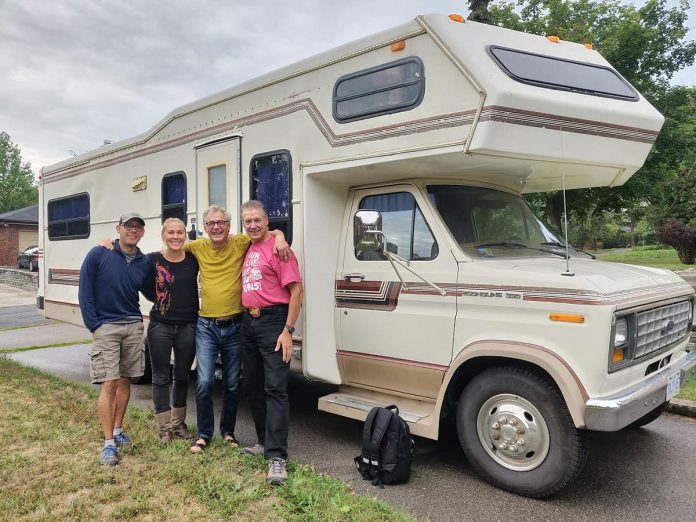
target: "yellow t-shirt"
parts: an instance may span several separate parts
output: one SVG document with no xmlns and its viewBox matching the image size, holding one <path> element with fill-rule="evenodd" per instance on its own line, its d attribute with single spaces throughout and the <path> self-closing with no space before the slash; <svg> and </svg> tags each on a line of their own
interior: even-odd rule
<svg viewBox="0 0 696 522">
<path fill-rule="evenodd" d="M 245 234 L 238 234 L 230 239 L 222 249 L 214 249 L 209 238 L 202 238 L 187 243 L 185 249 L 194 254 L 199 264 L 199 275 L 201 283 L 201 304 L 199 315 L 203 317 L 225 317 L 239 313 L 243 311 L 241 296 L 242 291 L 241 278 L 241 271 L 245 255 L 250 245 L 250 237 Z"/>
</svg>

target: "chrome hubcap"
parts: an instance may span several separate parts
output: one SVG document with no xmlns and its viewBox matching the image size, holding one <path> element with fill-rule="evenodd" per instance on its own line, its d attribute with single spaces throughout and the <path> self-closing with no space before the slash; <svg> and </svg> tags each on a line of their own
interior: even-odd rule
<svg viewBox="0 0 696 522">
<path fill-rule="evenodd" d="M 494 461 L 506 468 L 516 471 L 529 471 L 539 466 L 547 456 L 549 448 L 549 432 L 545 421 L 540 413 L 530 402 L 519 396 L 510 394 L 501 394 L 491 398 L 482 405 L 477 418 L 477 430 L 480 442 Z"/>
</svg>

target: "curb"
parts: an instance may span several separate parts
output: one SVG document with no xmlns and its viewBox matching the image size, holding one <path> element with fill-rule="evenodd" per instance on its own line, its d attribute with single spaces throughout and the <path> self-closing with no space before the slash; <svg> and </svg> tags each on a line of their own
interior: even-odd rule
<svg viewBox="0 0 696 522">
<path fill-rule="evenodd" d="M 672 399 L 668 404 L 666 411 L 672 413 L 690 417 L 696 417 L 696 402 L 688 400 Z"/>
</svg>

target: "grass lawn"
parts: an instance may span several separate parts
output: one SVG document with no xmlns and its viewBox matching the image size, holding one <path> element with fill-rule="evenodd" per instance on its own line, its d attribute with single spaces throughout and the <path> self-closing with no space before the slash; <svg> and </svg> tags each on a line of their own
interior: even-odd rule
<svg viewBox="0 0 696 522">
<path fill-rule="evenodd" d="M 696 402 L 696 379 L 693 379 L 685 385 L 677 396 L 676 398 L 679 399 L 694 401 Z"/>
<path fill-rule="evenodd" d="M 105 469 L 98 462 L 102 436 L 96 413 L 96 392 L 90 387 L 66 382 L 34 369 L 23 366 L 0 355 L 0 520 L 220 520 L 224 519 L 243 520 L 339 521 L 412 520 L 409 516 L 371 498 L 358 496 L 342 482 L 313 472 L 309 466 L 289 462 L 289 478 L 285 485 L 273 488 L 265 483 L 266 465 L 262 457 L 252 457 L 223 445 L 217 437 L 204 455 L 191 455 L 184 440 L 162 446 L 155 436 L 153 412 L 129 407 L 125 424 L 139 447 L 123 456 L 120 465 Z"/>
<path fill-rule="evenodd" d="M 696 267 L 694 265 L 686 265 L 681 263 L 674 249 L 642 249 L 638 248 L 623 253 L 600 255 L 599 260 L 660 268 L 672 270 L 679 270 Z"/>
</svg>

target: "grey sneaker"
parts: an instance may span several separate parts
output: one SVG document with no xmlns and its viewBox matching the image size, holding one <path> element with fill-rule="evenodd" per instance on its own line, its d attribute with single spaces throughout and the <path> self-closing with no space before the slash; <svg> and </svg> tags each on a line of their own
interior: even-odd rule
<svg viewBox="0 0 696 522">
<path fill-rule="evenodd" d="M 117 448 L 114 446 L 105 446 L 102 450 L 100 458 L 100 462 L 102 466 L 116 466 L 119 462 L 117 451 Z"/>
<path fill-rule="evenodd" d="M 264 453 L 264 446 L 257 443 L 253 446 L 249 447 L 244 447 L 242 450 L 243 453 L 256 456 L 265 454 Z"/>
<path fill-rule="evenodd" d="M 287 480 L 286 460 L 281 458 L 273 458 L 269 460 L 269 470 L 267 476 L 267 482 L 272 485 L 279 485 L 283 483 Z"/>
<path fill-rule="evenodd" d="M 122 432 L 114 436 L 114 441 L 117 447 L 124 450 L 129 450 L 134 448 L 134 444 L 131 438 L 123 432 Z"/>
</svg>

